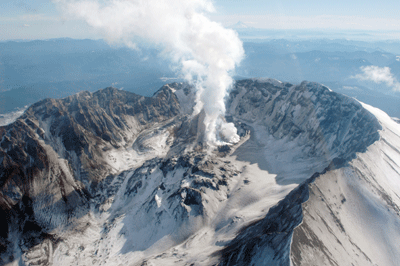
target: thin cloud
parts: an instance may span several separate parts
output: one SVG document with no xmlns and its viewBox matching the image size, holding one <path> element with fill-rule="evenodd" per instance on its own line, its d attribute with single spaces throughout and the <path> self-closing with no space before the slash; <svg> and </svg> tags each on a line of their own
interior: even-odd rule
<svg viewBox="0 0 400 266">
<path fill-rule="evenodd" d="M 234 14 L 226 15 L 214 14 L 212 18 L 225 24 L 230 25 L 235 23 L 238 21 L 249 21 L 253 22 L 252 26 L 265 29 L 320 29 L 343 30 L 359 30 L 374 31 L 378 30 L 393 31 L 400 31 L 400 18 L 373 17 L 349 16 L 329 15 L 319 15 L 311 16 L 270 14 L 256 15 L 242 15 Z M 314 22 L 318 20 L 318 24 Z"/>
<path fill-rule="evenodd" d="M 28 22 L 47 21 L 60 21 L 60 18 L 56 17 L 48 16 L 44 14 L 24 14 L 26 15 L 22 15 L 13 17 L 0 17 L 0 22 Z M 30 24 L 25 24 L 28 25 Z"/>
<path fill-rule="evenodd" d="M 381 67 L 370 65 L 372 66 L 364 66 L 360 67 L 361 73 L 350 77 L 360 80 L 367 81 L 371 81 L 380 84 L 382 83 L 388 85 L 386 86 L 391 87 L 396 91 L 400 91 L 400 85 L 399 81 L 395 78 L 391 72 L 391 69 L 388 67 Z"/>
</svg>

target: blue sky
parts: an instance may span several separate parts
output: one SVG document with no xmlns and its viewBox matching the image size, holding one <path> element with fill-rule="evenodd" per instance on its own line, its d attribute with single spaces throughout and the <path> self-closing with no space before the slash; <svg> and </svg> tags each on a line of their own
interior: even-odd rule
<svg viewBox="0 0 400 266">
<path fill-rule="evenodd" d="M 328 1 L 306 0 L 281 0 L 277 1 L 255 0 L 214 0 L 217 12 L 210 15 L 211 19 L 221 22 L 225 27 L 241 21 L 252 27 L 274 29 L 320 29 L 349 30 L 371 30 L 380 31 L 385 30 L 400 31 L 400 1 L 396 0 L 375 1 L 345 0 Z M 54 3 L 49 0 L 0 0 L 0 40 L 15 39 L 42 39 L 62 37 L 83 38 L 98 38 L 95 32 L 88 27 L 84 22 L 67 19 L 59 12 Z"/>
<path fill-rule="evenodd" d="M 273 0 L 275 1 L 249 0 L 244 1 L 236 0 L 216 0 L 215 3 L 220 9 L 232 14 L 234 13 L 238 14 L 253 15 L 276 14 L 296 16 L 301 16 L 332 15 L 362 16 L 371 17 L 377 16 L 380 17 L 386 16 L 394 18 L 399 16 L 399 12 L 400 2 L 393 0 L 378 1 L 358 0 L 340 0 L 332 1 L 310 0 Z"/>
</svg>

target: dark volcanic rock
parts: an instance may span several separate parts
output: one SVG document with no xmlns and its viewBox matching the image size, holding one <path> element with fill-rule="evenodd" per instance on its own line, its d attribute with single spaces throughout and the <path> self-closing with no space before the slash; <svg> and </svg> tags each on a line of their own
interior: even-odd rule
<svg viewBox="0 0 400 266">
<path fill-rule="evenodd" d="M 102 155 L 103 148 L 121 146 L 133 139 L 141 131 L 150 125 L 170 119 L 178 115 L 180 111 L 179 102 L 170 89 L 164 88 L 153 97 L 148 98 L 113 88 L 107 88 L 94 93 L 84 92 L 60 100 L 46 99 L 33 105 L 14 123 L 0 128 L 0 215 L 0 244 L 3 250 L 7 245 L 7 238 L 11 230 L 20 230 L 9 224 L 19 223 L 23 233 L 21 247 L 36 244 L 28 240 L 31 236 L 39 241 L 41 235 L 45 236 L 48 231 L 61 224 L 68 224 L 70 218 L 75 218 L 86 212 L 89 198 L 96 193 L 95 189 L 110 170 Z"/>
<path fill-rule="evenodd" d="M 346 160 L 354 158 L 356 152 L 364 152 L 368 146 L 380 138 L 378 131 L 382 128 L 376 118 L 352 98 L 334 92 L 325 86 L 317 83 L 304 81 L 299 85 L 293 85 L 289 83 L 280 83 L 276 81 L 252 79 L 238 81 L 231 93 L 228 102 L 228 109 L 230 114 L 235 114 L 237 119 L 251 123 L 256 123 L 266 127 L 268 133 L 277 139 L 287 138 L 307 147 L 307 154 L 312 157 L 325 156 L 339 157 Z"/>
<path fill-rule="evenodd" d="M 320 173 L 316 173 L 292 191 L 282 200 L 275 206 L 268 211 L 267 215 L 263 219 L 253 223 L 241 229 L 237 236 L 220 251 L 213 255 L 220 257 L 220 261 L 218 265 L 222 266 L 235 265 L 271 265 L 290 266 L 290 258 L 289 254 L 293 231 L 302 221 L 303 217 L 302 212 L 302 204 L 308 200 L 309 194 L 309 184 L 322 174 Z M 322 173 L 325 173 L 327 169 Z"/>
<path fill-rule="evenodd" d="M 93 264 L 108 263 L 109 255 L 114 252 L 112 240 L 126 238 L 118 253 L 122 256 L 135 251 L 146 251 L 155 244 L 169 245 L 173 249 L 143 259 L 143 265 L 150 259 L 156 260 L 168 257 L 168 252 L 178 265 L 191 265 L 193 260 L 183 247 L 191 247 L 198 231 L 214 222 L 221 240 L 213 244 L 222 249 L 211 257 L 217 265 L 290 265 L 291 242 L 294 230 L 303 221 L 302 204 L 308 200 L 310 183 L 328 170 L 346 167 L 356 153 L 363 152 L 380 137 L 378 130 L 382 128 L 375 117 L 353 99 L 338 94 L 319 84 L 307 82 L 296 85 L 269 80 L 238 80 L 227 101 L 228 113 L 226 120 L 235 124 L 242 139 L 238 144 L 220 146 L 215 151 L 207 150 L 202 133 L 204 129 L 204 111 L 191 118 L 194 97 L 193 88 L 185 84 L 174 83 L 164 86 L 151 97 L 144 97 L 113 88 L 107 88 L 94 93 L 85 92 L 63 99 L 47 99 L 33 105 L 13 124 L 0 128 L 0 265 L 15 260 L 15 254 L 33 261 L 33 265 L 51 265 L 51 253 L 58 243 L 69 244 L 57 230 L 83 235 L 86 227 L 97 231 L 98 237 L 90 247 L 67 247 L 97 259 Z M 242 208 L 238 201 L 244 199 L 244 209 L 263 197 L 263 193 L 251 195 L 266 174 L 274 186 L 267 192 L 273 194 L 269 208 L 256 215 L 259 220 L 243 226 L 241 217 L 231 216 L 229 208 Z M 298 177 L 294 167 L 289 173 L 295 176 L 289 185 L 300 184 L 289 193 L 288 183 L 279 183 L 281 172 L 293 158 L 302 171 Z M 300 266 L 301 243 L 296 243 L 293 262 Z M 303 225 L 295 233 L 295 239 L 305 239 L 302 233 L 312 232 Z M 81 218 L 83 222 L 78 226 L 74 223 Z M 298 158 L 286 156 L 293 152 Z M 90 228 L 92 220 L 99 223 Z M 280 141 L 278 145 L 269 145 L 275 141 Z M 226 231 L 230 240 L 225 242 Z M 238 154 L 241 148 L 245 155 Z M 36 253 L 43 255 L 39 260 Z"/>
</svg>

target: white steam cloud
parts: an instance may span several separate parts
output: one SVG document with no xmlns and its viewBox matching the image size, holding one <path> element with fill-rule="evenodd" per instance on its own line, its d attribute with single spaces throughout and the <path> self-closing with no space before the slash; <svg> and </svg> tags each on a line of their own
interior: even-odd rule
<svg viewBox="0 0 400 266">
<path fill-rule="evenodd" d="M 387 85 L 388 87 L 392 87 L 394 91 L 400 91 L 400 84 L 397 79 L 393 76 L 389 67 L 381 67 L 370 65 L 372 66 L 364 66 L 360 68 L 362 72 L 362 73 L 351 77 L 351 78 L 355 78 L 360 80 L 371 81 L 375 82 L 376 83 L 383 83 Z"/>
<path fill-rule="evenodd" d="M 23 108 L 19 108 L 19 110 L 13 112 L 2 114 L 0 114 L 0 126 L 5 126 L 12 123 L 18 119 L 24 112 L 28 107 L 29 106 L 24 106 Z"/>
<path fill-rule="evenodd" d="M 205 14 L 215 11 L 211 0 L 53 0 L 69 15 L 82 19 L 99 31 L 107 41 L 123 43 L 132 48 L 137 48 L 134 41 L 143 40 L 164 46 L 165 52 L 171 55 L 172 60 L 180 66 L 183 77 L 196 86 L 197 92 L 197 100 L 194 114 L 198 114 L 203 109 L 205 114 L 206 141 L 210 144 L 220 144 L 225 137 L 233 142 L 237 140 L 236 128 L 232 125 L 227 125 L 223 118 L 225 111 L 224 99 L 233 81 L 230 74 L 240 62 L 244 54 L 242 43 L 238 37 L 236 32 L 210 20 Z M 226 136 L 221 138 L 222 134 Z"/>
</svg>

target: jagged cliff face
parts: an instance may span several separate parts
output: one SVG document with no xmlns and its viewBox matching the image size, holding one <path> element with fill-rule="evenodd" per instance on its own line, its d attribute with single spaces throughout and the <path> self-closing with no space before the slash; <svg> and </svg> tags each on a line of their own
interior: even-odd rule
<svg viewBox="0 0 400 266">
<path fill-rule="evenodd" d="M 111 88 L 93 94 L 85 92 L 60 100 L 45 100 L 33 105 L 15 123 L 1 128 L 0 171 L 2 194 L 0 198 L 3 215 L 1 215 L 3 250 L 20 246 L 26 249 L 48 237 L 48 232 L 67 226 L 88 213 L 90 206 L 89 201 L 98 192 L 98 187 L 108 175 L 118 172 L 113 162 L 114 158 L 107 153 L 136 142 L 140 144 L 139 135 L 145 130 L 175 117 L 179 112 L 179 104 L 174 94 L 169 90 L 162 91 L 156 97 L 147 98 Z M 14 243 L 19 240 L 23 243 Z"/>
<path fill-rule="evenodd" d="M 320 84 L 304 82 L 297 86 L 272 80 L 245 80 L 237 82 L 228 99 L 227 120 L 234 122 L 241 137 L 240 143 L 211 150 L 202 143 L 202 113 L 195 117 L 190 116 L 194 101 L 193 89 L 188 85 L 175 83 L 164 86 L 150 99 L 116 89 L 109 88 L 93 93 L 85 92 L 60 100 L 45 100 L 32 106 L 13 124 L 0 128 L 0 182 L 1 230 L 0 234 L 1 264 L 30 265 L 288 265 L 369 265 L 394 265 L 399 253 L 396 244 L 397 234 L 389 241 L 389 235 L 370 240 L 371 245 L 380 244 L 388 259 L 381 259 L 362 237 L 362 230 L 374 230 L 373 224 L 389 222 L 391 231 L 398 232 L 400 184 L 399 125 L 383 114 L 350 98 L 336 94 Z M 386 220 L 382 221 L 381 214 L 385 209 Z M 359 222 L 368 217 L 371 223 Z M 362 198 L 374 198 L 366 203 Z"/>
</svg>

